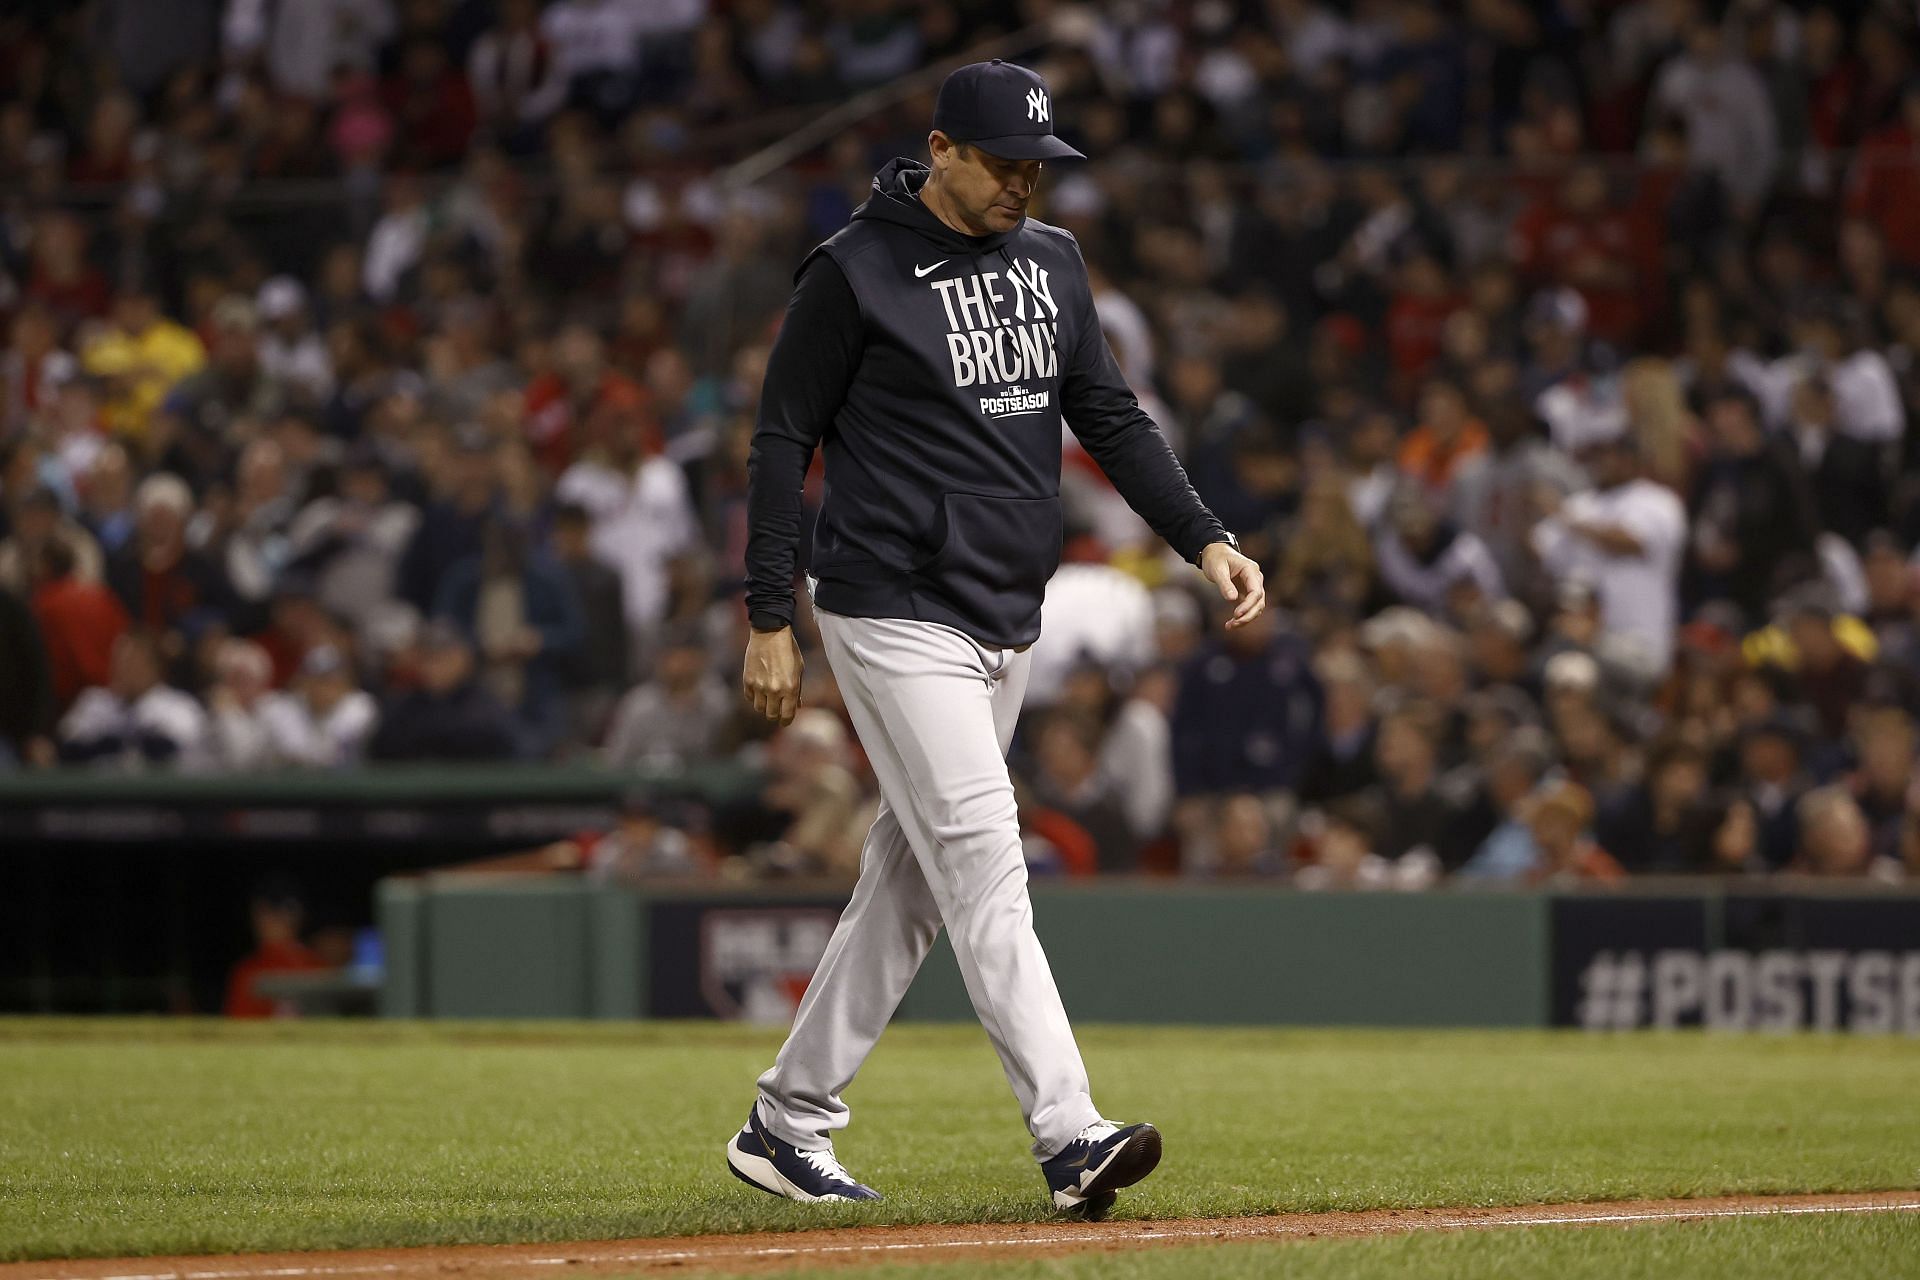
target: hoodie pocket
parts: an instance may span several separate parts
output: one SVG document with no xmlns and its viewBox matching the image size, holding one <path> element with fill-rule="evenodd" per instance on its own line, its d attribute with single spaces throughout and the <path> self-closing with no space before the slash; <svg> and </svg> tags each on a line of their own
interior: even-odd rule
<svg viewBox="0 0 1920 1280">
<path fill-rule="evenodd" d="M 1048 581 L 1058 566 L 1062 542 L 1062 512 L 1058 497 L 1016 498 L 950 493 L 944 495 L 932 541 L 937 549 L 914 572 L 930 592 L 942 598 L 964 617 L 1004 623 L 1011 631 L 1021 629 L 1038 610 Z"/>
</svg>

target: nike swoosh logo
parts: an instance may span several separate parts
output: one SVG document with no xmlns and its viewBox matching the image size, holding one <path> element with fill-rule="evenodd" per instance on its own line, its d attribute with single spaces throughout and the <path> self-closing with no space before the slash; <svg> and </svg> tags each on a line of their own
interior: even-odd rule
<svg viewBox="0 0 1920 1280">
<path fill-rule="evenodd" d="M 914 271 L 916 278 L 923 278 L 930 273 L 945 263 L 948 259 L 942 259 L 931 265 L 924 267 L 915 266 Z"/>
</svg>

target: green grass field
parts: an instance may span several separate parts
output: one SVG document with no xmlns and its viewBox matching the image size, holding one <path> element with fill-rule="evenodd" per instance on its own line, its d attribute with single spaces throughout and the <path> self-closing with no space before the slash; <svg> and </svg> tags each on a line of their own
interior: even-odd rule
<svg viewBox="0 0 1920 1280">
<path fill-rule="evenodd" d="M 1883 1215 L 1865 1218 L 1760 1220 L 1649 1224 L 1626 1228 L 1526 1228 L 1489 1233 L 1423 1234 L 1384 1238 L 1237 1244 L 1081 1254 L 1035 1261 L 994 1261 L 991 1273 L 997 1280 L 1262 1280 L 1275 1276 L 1293 1280 L 1481 1280 L 1490 1277 L 1551 1277 L 1555 1280 L 1762 1280 L 1799 1276 L 1856 1280 L 1909 1280 L 1920 1273 L 1920 1228 L 1911 1219 Z M 883 1266 L 851 1272 L 863 1280 L 967 1280 L 982 1273 L 978 1261 L 920 1266 Z M 842 1269 L 787 1272 L 788 1280 L 813 1280 L 850 1274 Z"/>
<path fill-rule="evenodd" d="M 720 1025 L 589 1026 L 231 1025 L 190 1022 L 0 1022 L 0 1258 L 593 1238 L 871 1223 L 1041 1220 L 1049 1216 L 1010 1094 L 977 1027 L 894 1028 L 850 1094 L 856 1121 L 838 1144 L 843 1160 L 889 1198 L 878 1208 L 792 1206 L 754 1193 L 726 1176 L 719 1147 L 742 1119 L 778 1034 Z M 1151 1118 L 1166 1131 L 1167 1161 L 1150 1181 L 1122 1197 L 1123 1216 L 1189 1216 L 1328 1209 L 1920 1187 L 1920 1041 L 1507 1033 L 1316 1032 L 1099 1027 L 1081 1035 L 1102 1108 L 1118 1119 Z M 1506 1230 L 1475 1236 L 1217 1248 L 1221 1276 L 1285 1256 L 1289 1275 L 1486 1273 L 1509 1255 L 1557 1270 L 1601 1240 L 1623 1260 L 1654 1240 L 1742 1265 L 1741 1274 L 1823 1275 L 1818 1259 L 1892 1248 L 1920 1275 L 1920 1219 L 1720 1222 L 1655 1229 Z M 1179 1251 L 1147 1251 L 1100 1275 L 1163 1276 Z M 1061 1259 L 1008 1275 L 1092 1275 L 1087 1262 Z M 1652 1274 L 1722 1274 L 1689 1264 Z M 935 1268 L 864 1273 L 960 1275 Z"/>
</svg>

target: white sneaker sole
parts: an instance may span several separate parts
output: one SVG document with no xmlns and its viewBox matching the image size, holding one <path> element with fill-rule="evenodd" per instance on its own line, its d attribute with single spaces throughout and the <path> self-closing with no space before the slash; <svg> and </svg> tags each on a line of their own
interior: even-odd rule
<svg viewBox="0 0 1920 1280">
<path fill-rule="evenodd" d="M 816 1196 L 809 1193 L 784 1178 L 769 1159 L 741 1150 L 737 1138 L 728 1142 L 726 1152 L 727 1164 L 742 1179 L 771 1194 L 796 1201 L 810 1203 L 834 1202 L 853 1203 L 848 1197 L 837 1195 Z"/>
</svg>

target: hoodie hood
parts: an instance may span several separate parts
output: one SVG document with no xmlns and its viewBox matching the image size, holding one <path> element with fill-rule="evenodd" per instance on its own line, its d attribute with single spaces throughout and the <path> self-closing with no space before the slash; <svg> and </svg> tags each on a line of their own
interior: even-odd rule
<svg viewBox="0 0 1920 1280">
<path fill-rule="evenodd" d="M 985 236 L 970 236 L 955 230 L 939 219 L 920 197 L 920 192 L 931 173 L 928 164 L 905 157 L 896 157 L 885 164 L 873 178 L 873 195 L 852 214 L 853 220 L 878 220 L 910 228 L 943 252 L 980 254 L 991 253 L 1001 249 L 1021 231 L 1025 224 L 1025 217 L 1010 230 Z"/>
</svg>

